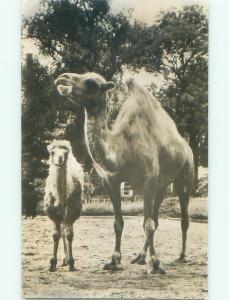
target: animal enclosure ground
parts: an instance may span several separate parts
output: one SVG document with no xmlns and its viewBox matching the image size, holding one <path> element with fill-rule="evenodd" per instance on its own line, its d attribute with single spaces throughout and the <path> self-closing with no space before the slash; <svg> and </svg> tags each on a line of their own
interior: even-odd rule
<svg viewBox="0 0 229 300">
<path fill-rule="evenodd" d="M 76 272 L 69 272 L 66 267 L 61 267 L 63 255 L 62 242 L 60 245 L 57 272 L 53 273 L 48 272 L 49 262 L 52 251 L 52 222 L 46 217 L 40 216 L 35 219 L 23 219 L 22 224 L 23 233 L 22 256 L 23 294 L 27 297 L 40 298 L 84 297 L 137 298 L 176 299 L 203 299 L 207 298 L 207 245 L 208 225 L 204 223 L 191 222 L 188 236 L 187 253 L 190 260 L 184 264 L 173 264 L 180 252 L 181 238 L 180 221 L 172 219 L 160 219 L 155 239 L 156 248 L 163 267 L 167 271 L 166 275 L 146 275 L 146 266 L 133 265 L 129 262 L 141 249 L 145 238 L 142 225 L 143 218 L 139 216 L 129 217 L 124 217 L 125 223 L 122 242 L 122 260 L 124 268 L 123 272 L 112 273 L 102 269 L 104 264 L 111 256 L 114 244 L 113 217 L 82 217 L 74 224 L 75 235 L 73 246 L 75 260 Z"/>
</svg>

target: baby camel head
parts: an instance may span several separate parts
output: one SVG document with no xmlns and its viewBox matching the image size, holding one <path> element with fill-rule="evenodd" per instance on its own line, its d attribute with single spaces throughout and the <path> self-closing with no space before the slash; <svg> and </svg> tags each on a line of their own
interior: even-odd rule
<svg viewBox="0 0 229 300">
<path fill-rule="evenodd" d="M 105 108 L 106 102 L 106 92 L 111 89 L 115 87 L 114 83 L 110 81 L 106 81 L 103 77 L 96 73 L 88 72 L 90 73 L 83 74 L 69 73 L 65 73 L 61 75 L 56 79 L 54 83 L 57 87 L 58 90 L 61 95 L 66 97 L 75 103 L 80 103 L 84 106 L 88 113 L 93 115 L 97 113 L 101 110 Z"/>
<path fill-rule="evenodd" d="M 50 154 L 50 162 L 53 166 L 54 165 L 59 168 L 66 166 L 66 164 L 68 157 L 69 153 L 72 151 L 70 142 L 66 140 L 54 140 L 47 148 Z"/>
</svg>

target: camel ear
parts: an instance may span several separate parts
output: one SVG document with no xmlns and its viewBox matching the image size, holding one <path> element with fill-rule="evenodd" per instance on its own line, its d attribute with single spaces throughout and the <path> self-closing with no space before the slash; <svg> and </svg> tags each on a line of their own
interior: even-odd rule
<svg viewBox="0 0 229 300">
<path fill-rule="evenodd" d="M 48 152 L 51 152 L 52 147 L 53 148 L 52 144 L 49 144 L 47 147 Z"/>
<path fill-rule="evenodd" d="M 49 151 L 50 153 L 53 148 L 54 144 L 56 141 L 56 139 L 55 139 L 48 145 L 47 146 L 48 153 Z"/>
<path fill-rule="evenodd" d="M 102 82 L 101 86 L 104 91 L 106 91 L 114 89 L 116 86 L 114 82 L 110 81 L 107 82 L 103 83 Z"/>
<path fill-rule="evenodd" d="M 72 147 L 70 141 L 66 140 L 64 140 L 64 143 L 66 147 L 67 147 L 70 152 L 72 151 Z"/>
</svg>

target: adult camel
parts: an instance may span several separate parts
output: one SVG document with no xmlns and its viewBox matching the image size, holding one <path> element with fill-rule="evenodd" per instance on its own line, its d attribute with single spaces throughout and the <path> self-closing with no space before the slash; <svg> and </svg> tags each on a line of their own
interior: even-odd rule
<svg viewBox="0 0 229 300">
<path fill-rule="evenodd" d="M 88 150 L 97 172 L 103 179 L 113 205 L 115 218 L 114 222 L 115 240 L 115 247 L 111 262 L 105 264 L 104 269 L 109 270 L 122 270 L 121 257 L 121 239 L 124 223 L 121 210 L 120 183 L 125 180 L 144 195 L 144 221 L 143 225 L 146 236 L 146 241 L 142 251 L 132 262 L 142 264 L 144 263 L 148 246 L 150 255 L 148 272 L 155 272 L 164 273 L 156 254 L 154 246 L 154 234 L 158 224 L 158 211 L 168 185 L 173 181 L 175 189 L 179 197 L 181 212 L 182 246 L 180 260 L 184 260 L 186 247 L 187 231 L 189 224 L 188 205 L 194 177 L 193 154 L 188 144 L 179 134 L 173 121 L 157 101 L 142 88 L 132 79 L 127 82 L 128 90 L 125 101 L 111 129 L 107 125 L 107 112 L 108 90 L 115 88 L 115 84 L 111 81 L 107 82 L 103 77 L 95 73 L 78 74 L 72 73 L 64 73 L 56 79 L 55 84 L 60 94 L 75 103 L 83 105 L 85 109 L 85 138 Z"/>
</svg>

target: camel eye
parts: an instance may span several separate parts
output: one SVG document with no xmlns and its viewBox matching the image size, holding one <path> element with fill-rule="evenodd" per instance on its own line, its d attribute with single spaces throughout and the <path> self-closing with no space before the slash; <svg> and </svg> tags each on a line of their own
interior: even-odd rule
<svg viewBox="0 0 229 300">
<path fill-rule="evenodd" d="M 69 76 L 66 74 L 62 75 L 61 74 L 61 78 L 64 78 L 69 79 Z"/>
<path fill-rule="evenodd" d="M 86 88 L 88 92 L 94 92 L 98 91 L 99 87 L 99 84 L 93 79 L 89 79 L 91 78 L 87 79 L 86 79 L 84 83 Z"/>
</svg>

